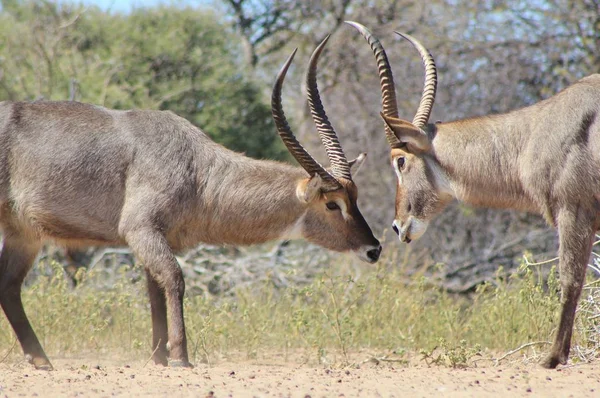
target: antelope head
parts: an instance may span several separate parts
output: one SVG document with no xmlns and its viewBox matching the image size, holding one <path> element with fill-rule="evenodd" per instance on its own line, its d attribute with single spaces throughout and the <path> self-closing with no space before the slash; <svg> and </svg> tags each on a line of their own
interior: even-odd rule
<svg viewBox="0 0 600 398">
<path fill-rule="evenodd" d="M 395 218 L 392 226 L 401 241 L 409 243 L 423 235 L 431 219 L 442 211 L 452 199 L 448 182 L 436 158 L 432 143 L 435 127 L 427 124 L 435 98 L 437 82 L 437 75 L 435 63 L 429 51 L 410 35 L 395 32 L 407 40 L 418 50 L 424 64 L 426 72 L 424 88 L 418 110 L 412 122 L 399 118 L 393 76 L 385 50 L 378 39 L 364 26 L 356 22 L 345 21 L 360 32 L 370 45 L 377 62 L 382 94 L 382 110 L 381 115 L 384 120 L 386 137 L 391 149 L 390 161 L 397 177 L 397 189 L 395 203 Z"/>
<path fill-rule="evenodd" d="M 330 169 L 326 169 L 311 156 L 296 139 L 286 120 L 281 103 L 281 92 L 285 76 L 297 50 L 290 55 L 278 74 L 272 95 L 272 112 L 279 135 L 290 152 L 307 173 L 308 177 L 299 181 L 296 190 L 297 199 L 306 206 L 306 211 L 299 221 L 299 227 L 304 238 L 314 243 L 335 251 L 353 251 L 361 260 L 371 263 L 378 261 L 381 250 L 380 243 L 373 235 L 369 226 L 363 217 L 357 205 L 358 190 L 352 179 L 352 170 L 357 171 L 366 157 L 364 153 L 354 160 L 349 162 L 344 153 L 336 133 L 328 119 L 321 101 L 316 80 L 318 59 L 328 39 L 328 36 L 312 54 L 306 79 L 307 83 L 308 98 L 312 116 L 331 165 Z"/>
</svg>

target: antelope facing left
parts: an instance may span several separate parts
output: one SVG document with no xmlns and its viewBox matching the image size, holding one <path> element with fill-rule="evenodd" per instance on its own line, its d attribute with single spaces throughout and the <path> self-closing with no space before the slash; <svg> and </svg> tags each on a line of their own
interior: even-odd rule
<svg viewBox="0 0 600 398">
<path fill-rule="evenodd" d="M 330 171 L 321 166 L 297 141 L 286 120 L 281 103 L 281 91 L 285 75 L 295 53 L 290 56 L 277 76 L 272 95 L 272 111 L 278 132 L 290 152 L 302 167 L 297 167 L 272 161 L 252 159 L 224 148 L 186 120 L 168 111 L 115 110 L 74 102 L 0 102 L 0 223 L 5 237 L 0 260 L 0 303 L 28 359 L 38 369 L 53 369 L 26 316 L 21 299 L 21 286 L 43 242 L 49 240 L 68 247 L 99 245 L 127 245 L 145 268 L 151 307 L 155 364 L 189 367 L 182 301 L 185 288 L 182 272 L 173 253 L 200 243 L 242 245 L 299 237 L 334 251 L 352 251 L 365 262 L 374 263 L 379 259 L 381 246 L 357 207 L 357 190 L 350 171 L 364 160 L 364 155 L 349 163 L 320 102 L 316 79 L 317 62 L 326 40 L 312 54 L 307 81 L 312 112 L 331 164 Z"/>
<path fill-rule="evenodd" d="M 382 44 L 363 25 L 350 22 L 369 42 L 377 60 L 382 93 L 386 136 L 391 148 L 391 162 L 398 179 L 393 227 L 401 241 L 409 243 L 423 235 L 430 220 L 439 213 L 454 199 L 473 205 L 520 210 L 542 214 L 548 223 L 558 229 L 560 279 L 562 291 L 562 308 L 559 325 L 550 353 L 542 362 L 543 367 L 553 368 L 568 361 L 576 307 L 582 288 L 595 234 L 600 228 L 600 74 L 595 74 L 584 78 L 556 95 L 536 104 L 509 113 L 427 125 L 435 97 L 437 78 L 435 63 L 429 51 L 411 36 L 396 32 L 410 42 L 418 51 L 425 66 L 426 77 L 423 93 L 418 110 L 412 122 L 399 119 L 392 72 Z"/>
</svg>

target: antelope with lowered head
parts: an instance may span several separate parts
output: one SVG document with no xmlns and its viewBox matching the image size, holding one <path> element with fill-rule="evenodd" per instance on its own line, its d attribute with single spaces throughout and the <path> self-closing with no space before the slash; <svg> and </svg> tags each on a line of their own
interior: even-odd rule
<svg viewBox="0 0 600 398">
<path fill-rule="evenodd" d="M 596 74 L 584 78 L 552 97 L 531 106 L 507 113 L 427 125 L 435 97 L 437 82 L 436 68 L 433 58 L 427 49 L 411 36 L 395 32 L 411 43 L 418 51 L 425 67 L 426 75 L 423 93 L 417 113 L 412 122 L 399 119 L 392 72 L 382 44 L 365 27 L 354 22 L 349 22 L 366 38 L 372 49 L 379 69 L 386 137 L 391 147 L 391 162 L 398 179 L 393 228 L 401 240 L 407 243 L 422 236 L 430 220 L 440 213 L 454 198 L 472 205 L 521 210 L 542 214 L 548 223 L 558 229 L 560 279 L 562 291 L 562 307 L 559 325 L 551 351 L 541 363 L 545 368 L 553 368 L 568 361 L 575 313 L 595 235 L 600 225 L 600 75 Z"/>
<path fill-rule="evenodd" d="M 272 111 L 280 137 L 301 167 L 270 161 L 252 159 L 224 148 L 186 120 L 168 111 L 120 111 L 74 102 L 0 102 L 0 222 L 4 235 L 4 244 L 0 259 L 0 303 L 28 359 L 38 369 L 53 369 L 26 316 L 21 299 L 21 285 L 44 240 L 51 240 L 67 247 L 86 245 L 128 245 L 145 269 L 151 306 L 155 364 L 189 367 L 182 303 L 185 288 L 182 272 L 172 251 L 193 247 L 196 243 L 243 245 L 300 237 L 334 251 L 352 251 L 370 264 L 378 261 L 381 246 L 357 207 L 357 188 L 352 179 L 351 168 L 364 160 L 364 153 L 356 161 L 348 162 L 320 101 L 316 81 L 317 62 L 326 40 L 312 54 L 307 80 L 312 112 L 332 167 L 326 170 L 298 143 L 287 122 L 281 105 L 281 92 L 285 75 L 295 53 L 290 56 L 279 73 L 272 94 Z"/>
</svg>

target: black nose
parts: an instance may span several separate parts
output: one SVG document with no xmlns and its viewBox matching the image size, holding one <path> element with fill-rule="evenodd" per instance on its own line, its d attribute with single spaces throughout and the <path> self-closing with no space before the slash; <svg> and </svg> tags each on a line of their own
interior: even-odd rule
<svg viewBox="0 0 600 398">
<path fill-rule="evenodd" d="M 396 234 L 399 235 L 399 230 L 397 226 L 396 227 L 395 222 L 392 227 Z"/>
<path fill-rule="evenodd" d="M 382 248 L 380 245 L 378 248 L 367 251 L 367 257 L 373 262 L 377 261 L 379 258 Z"/>
</svg>

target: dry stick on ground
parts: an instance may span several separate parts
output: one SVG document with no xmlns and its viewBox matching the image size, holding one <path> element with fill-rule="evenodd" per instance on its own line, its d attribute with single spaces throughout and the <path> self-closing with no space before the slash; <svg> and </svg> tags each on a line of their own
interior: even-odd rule
<svg viewBox="0 0 600 398">
<path fill-rule="evenodd" d="M 517 348 L 506 353 L 501 357 L 497 359 L 494 359 L 496 367 L 498 364 L 499 366 L 500 360 L 501 361 L 505 359 L 509 356 L 514 354 L 526 348 L 536 345 L 549 345 L 552 343 L 548 341 L 538 341 L 536 342 L 530 342 L 522 345 Z"/>
<path fill-rule="evenodd" d="M 482 361 L 495 362 L 496 360 L 496 359 L 489 357 L 483 357 L 481 358 L 471 359 L 472 363 L 473 363 L 474 367 L 477 367 L 477 364 Z"/>
<path fill-rule="evenodd" d="M 375 363 L 375 365 L 379 365 L 380 362 L 402 363 L 404 364 L 408 363 L 408 360 L 404 359 L 394 359 L 388 358 L 388 355 L 383 355 L 382 357 L 372 356 L 362 361 L 360 364 L 363 364 L 371 362 Z"/>
<path fill-rule="evenodd" d="M 0 363 L 3 363 L 8 357 L 16 345 L 17 341 L 17 339 L 15 339 L 12 345 L 5 355 L 0 361 Z"/>
<path fill-rule="evenodd" d="M 588 363 L 591 361 L 590 356 L 592 356 L 596 353 L 594 349 L 590 350 L 585 350 L 588 352 L 584 352 L 579 345 L 576 345 L 573 349 L 579 358 L 580 358 L 582 363 Z"/>
<path fill-rule="evenodd" d="M 144 364 L 143 367 L 144 369 L 148 363 L 153 359 L 154 355 L 157 351 L 160 346 L 161 340 L 160 338 L 157 343 L 156 347 L 149 358 L 148 359 Z"/>
</svg>

